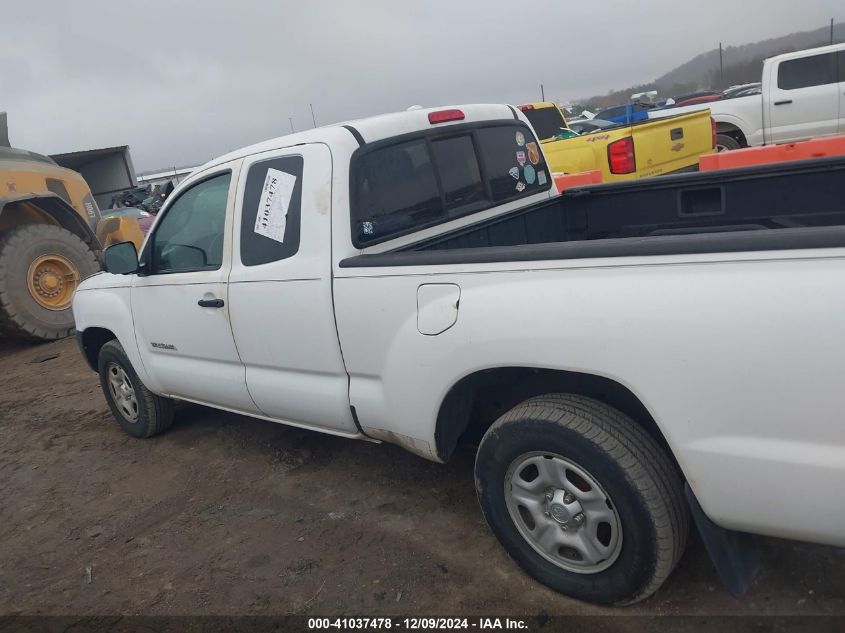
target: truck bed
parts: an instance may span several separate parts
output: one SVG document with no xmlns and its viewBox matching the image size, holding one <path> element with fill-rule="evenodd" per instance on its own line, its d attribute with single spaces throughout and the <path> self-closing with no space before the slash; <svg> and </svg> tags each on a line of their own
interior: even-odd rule
<svg viewBox="0 0 845 633">
<path fill-rule="evenodd" d="M 386 253 L 360 255 L 343 260 L 340 267 L 421 265 L 536 260 L 772 250 L 845 246 L 845 157 L 827 158 L 711 172 L 673 175 L 642 181 L 605 184 L 570 189 L 561 196 Z"/>
</svg>

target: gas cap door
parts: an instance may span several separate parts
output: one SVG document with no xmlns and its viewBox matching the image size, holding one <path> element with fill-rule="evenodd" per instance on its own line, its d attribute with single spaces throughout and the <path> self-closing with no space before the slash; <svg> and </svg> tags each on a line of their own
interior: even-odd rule
<svg viewBox="0 0 845 633">
<path fill-rule="evenodd" d="M 418 287 L 417 305 L 418 309 L 417 319 L 418 331 L 425 335 L 438 335 L 453 326 L 457 320 L 460 296 L 460 287 L 455 284 L 423 284 Z"/>
</svg>

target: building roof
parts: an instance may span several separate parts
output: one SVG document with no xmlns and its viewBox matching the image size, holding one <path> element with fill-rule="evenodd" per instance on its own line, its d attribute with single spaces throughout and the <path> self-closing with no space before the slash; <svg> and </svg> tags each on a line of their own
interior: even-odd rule
<svg viewBox="0 0 845 633">
<path fill-rule="evenodd" d="M 123 154 L 128 151 L 128 145 L 110 147 L 55 154 L 49 156 L 59 164 L 70 169 L 78 170 L 83 166 L 97 159 L 116 154 Z"/>
</svg>

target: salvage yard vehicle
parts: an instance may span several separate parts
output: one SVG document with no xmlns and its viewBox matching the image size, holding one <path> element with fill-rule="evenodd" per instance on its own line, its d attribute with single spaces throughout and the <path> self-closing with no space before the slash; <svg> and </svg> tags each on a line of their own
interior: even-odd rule
<svg viewBox="0 0 845 633">
<path fill-rule="evenodd" d="M 100 270 L 97 255 L 101 249 L 95 233 L 100 216 L 97 205 L 86 182 L 79 173 L 59 166 L 50 158 L 36 153 L 0 145 L 0 335 L 33 340 L 53 340 L 71 335 L 74 326 L 71 303 L 74 290 L 85 277 Z"/>
<path fill-rule="evenodd" d="M 626 104 L 603 109 L 597 112 L 595 116 L 600 119 L 607 120 L 617 123 L 624 124 L 630 124 L 648 119 L 647 111 L 654 107 L 650 104 L 634 103 Z"/>
<path fill-rule="evenodd" d="M 140 249 L 143 243 L 144 236 L 154 220 L 154 215 L 140 209 L 128 207 L 117 209 L 111 209 L 107 211 L 97 225 L 96 230 L 96 236 L 103 248 L 107 248 L 113 244 L 128 241 L 133 242 L 136 248 Z"/>
<path fill-rule="evenodd" d="M 83 281 L 74 298 L 78 342 L 121 429 L 137 438 L 152 437 L 171 426 L 177 399 L 344 437 L 395 443 L 426 459 L 445 463 L 460 445 L 478 446 L 474 477 L 481 508 L 493 532 L 515 561 L 537 580 L 565 594 L 594 603 L 631 604 L 659 589 L 684 553 L 690 519 L 694 519 L 720 574 L 735 594 L 747 587 L 755 568 L 740 532 L 845 546 L 845 506 L 837 501 L 845 484 L 845 437 L 841 424 L 842 341 L 845 336 L 845 160 L 841 157 L 577 188 L 559 196 L 537 138 L 522 111 L 505 105 L 470 105 L 398 113 L 297 133 L 236 151 L 200 167 L 175 190 L 156 219 L 138 256 L 132 243 L 115 244 L 104 253 L 107 271 Z"/>
<path fill-rule="evenodd" d="M 717 127 L 717 148 L 721 151 L 753 146 L 790 142 L 845 132 L 845 43 L 782 54 L 766 59 L 763 65 L 761 93 L 708 103 L 648 111 L 648 118 L 655 119 L 675 115 L 680 112 L 696 112 L 708 107 Z"/>
<path fill-rule="evenodd" d="M 553 173 L 576 173 L 597 170 L 602 172 L 603 182 L 612 182 L 650 177 L 697 169 L 699 158 L 714 151 L 714 138 L 712 121 L 706 112 L 689 113 L 658 121 L 644 120 L 636 123 L 595 130 L 576 136 L 559 137 L 569 127 L 559 107 L 551 101 L 519 105 L 540 139 L 546 159 Z"/>
</svg>

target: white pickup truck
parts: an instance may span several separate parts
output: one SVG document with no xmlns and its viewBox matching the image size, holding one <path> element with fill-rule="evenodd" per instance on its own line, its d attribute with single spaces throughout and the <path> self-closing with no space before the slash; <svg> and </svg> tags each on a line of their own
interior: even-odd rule
<svg viewBox="0 0 845 633">
<path fill-rule="evenodd" d="M 683 553 L 692 515 L 725 581 L 739 593 L 754 572 L 736 531 L 845 546 L 845 434 L 841 394 L 845 368 L 845 158 L 698 174 L 556 191 L 534 132 L 521 112 L 505 105 L 471 105 L 392 114 L 290 135 L 233 152 L 197 169 L 177 187 L 156 219 L 139 256 L 130 242 L 114 245 L 104 255 L 107 271 L 84 280 L 74 298 L 77 338 L 119 425 L 130 435 L 147 438 L 170 427 L 177 399 L 349 438 L 395 443 L 428 460 L 447 461 L 458 445 L 477 446 L 476 485 L 483 513 L 504 548 L 536 579 L 565 594 L 596 603 L 625 604 L 644 599 L 663 583 Z"/>
<path fill-rule="evenodd" d="M 845 43 L 782 54 L 765 60 L 762 73 L 761 94 L 721 100 L 702 104 L 667 108 L 649 111 L 648 117 L 652 119 L 709 109 L 717 127 L 717 148 L 721 150 L 798 141 L 825 135 L 845 134 Z"/>
</svg>

